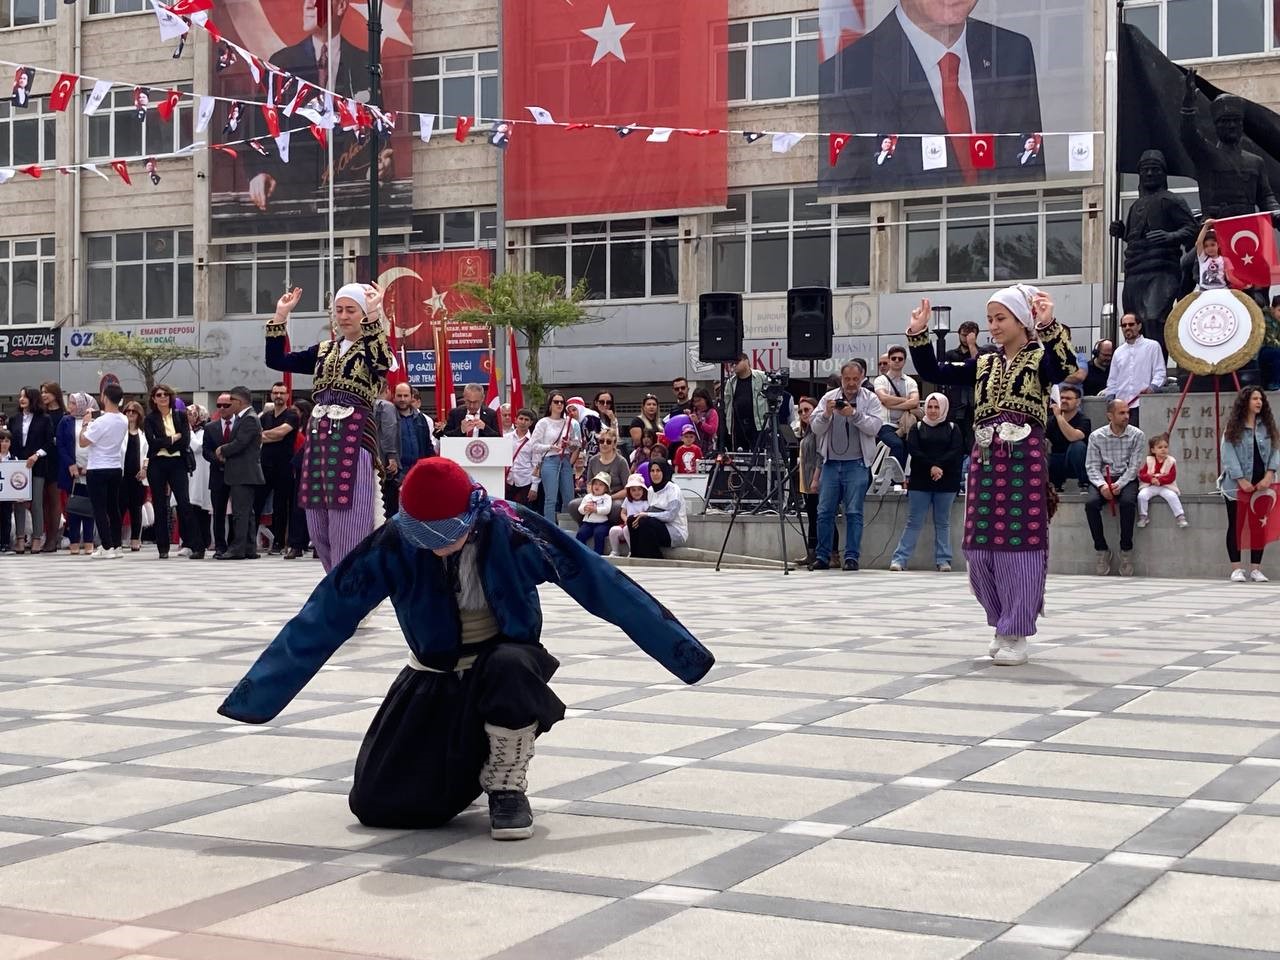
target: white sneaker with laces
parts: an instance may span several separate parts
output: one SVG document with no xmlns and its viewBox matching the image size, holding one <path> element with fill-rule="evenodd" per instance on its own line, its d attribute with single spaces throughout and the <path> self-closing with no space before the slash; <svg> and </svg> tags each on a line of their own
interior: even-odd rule
<svg viewBox="0 0 1280 960">
<path fill-rule="evenodd" d="M 994 664 L 1000 666 L 1012 666 L 1025 664 L 1028 658 L 1026 637 L 1006 637 L 1004 646 L 996 652 L 993 658 Z"/>
<path fill-rule="evenodd" d="M 1229 578 L 1231 582 L 1237 582 L 1241 583 L 1246 582 L 1247 578 L 1246 575 L 1242 569 L 1238 568 L 1232 571 Z"/>
<path fill-rule="evenodd" d="M 1189 523 L 1184 514 L 1176 519 L 1177 526 L 1184 529 L 1189 527 Z"/>
<path fill-rule="evenodd" d="M 905 569 L 901 563 L 894 562 L 889 565 L 889 570 L 893 572 L 901 572 Z"/>
<path fill-rule="evenodd" d="M 123 549 L 120 547 L 115 547 L 110 552 L 110 557 L 114 559 L 119 559 L 123 557 Z"/>
<path fill-rule="evenodd" d="M 996 633 L 989 645 L 988 650 L 988 656 L 994 659 L 999 650 L 1008 642 L 1009 638 L 1004 635 Z"/>
<path fill-rule="evenodd" d="M 92 558 L 105 559 L 110 555 L 110 552 L 99 545 L 91 555 Z"/>
<path fill-rule="evenodd" d="M 1264 575 L 1260 569 L 1255 568 L 1250 573 L 1249 577 L 1252 582 L 1259 583 L 1269 582 L 1269 578 Z"/>
<path fill-rule="evenodd" d="M 1140 516 L 1137 522 L 1137 528 L 1144 528 L 1148 526 L 1150 521 L 1149 516 Z"/>
</svg>

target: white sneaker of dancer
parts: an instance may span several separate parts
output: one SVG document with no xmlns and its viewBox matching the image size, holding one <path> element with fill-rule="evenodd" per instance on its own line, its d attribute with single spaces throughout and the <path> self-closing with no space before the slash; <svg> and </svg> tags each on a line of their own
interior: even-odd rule
<svg viewBox="0 0 1280 960">
<path fill-rule="evenodd" d="M 1012 666 L 1025 664 L 1028 658 L 1027 647 L 1027 641 L 1025 637 L 1005 637 L 1003 646 L 994 654 L 993 659 L 994 664 L 1000 666 Z"/>
</svg>

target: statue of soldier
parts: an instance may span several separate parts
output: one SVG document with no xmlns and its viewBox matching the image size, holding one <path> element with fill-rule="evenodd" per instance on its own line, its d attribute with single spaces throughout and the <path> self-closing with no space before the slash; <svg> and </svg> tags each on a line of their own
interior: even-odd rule
<svg viewBox="0 0 1280 960">
<path fill-rule="evenodd" d="M 1195 69 L 1188 69 L 1185 78 L 1185 91 L 1180 120 L 1180 139 L 1195 167 L 1202 215 L 1215 220 L 1267 211 L 1271 211 L 1273 224 L 1280 225 L 1280 206 L 1269 183 L 1263 158 L 1242 148 L 1244 104 L 1240 97 L 1222 93 L 1211 102 L 1211 112 L 1218 142 L 1210 143 L 1199 130 L 1196 120 L 1197 75 Z M 1243 291 L 1255 299 L 1264 311 L 1269 307 L 1267 287 Z"/>
<path fill-rule="evenodd" d="M 1143 324 L 1145 336 L 1159 343 L 1164 351 L 1164 322 L 1177 296 L 1182 279 L 1181 257 L 1184 249 L 1192 246 L 1198 227 L 1186 201 L 1168 189 L 1166 160 L 1161 150 L 1147 150 L 1139 159 L 1139 196 L 1132 206 L 1125 221 L 1111 224 L 1111 235 L 1125 240 L 1123 304 L 1124 313 L 1134 313 Z"/>
</svg>

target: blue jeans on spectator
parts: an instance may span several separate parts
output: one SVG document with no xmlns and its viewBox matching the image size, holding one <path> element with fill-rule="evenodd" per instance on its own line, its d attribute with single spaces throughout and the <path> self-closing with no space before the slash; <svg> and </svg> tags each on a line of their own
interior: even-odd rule
<svg viewBox="0 0 1280 960">
<path fill-rule="evenodd" d="M 1087 451 L 1087 440 L 1080 440 L 1069 443 L 1067 451 L 1061 454 L 1051 453 L 1049 457 L 1050 480 L 1060 491 L 1069 479 L 1077 480 L 1082 489 L 1090 487 L 1085 470 L 1085 463 Z"/>
<path fill-rule="evenodd" d="M 908 490 L 909 513 L 907 523 L 891 561 L 905 568 L 915 548 L 927 515 L 932 511 L 935 540 L 935 566 L 949 565 L 953 557 L 950 540 L 950 512 L 957 494 L 953 492 L 941 492 Z"/>
<path fill-rule="evenodd" d="M 567 508 L 574 495 L 573 486 L 574 478 L 572 462 L 568 457 L 557 455 L 546 455 L 541 462 L 540 473 L 540 483 L 544 495 L 543 512 L 544 518 L 554 524 L 556 520 L 557 497 L 560 506 Z"/>
<path fill-rule="evenodd" d="M 818 512 L 818 542 L 816 552 L 816 559 L 830 561 L 837 506 L 842 504 L 845 513 L 846 531 L 844 556 L 846 560 L 858 560 L 863 526 L 863 505 L 870 481 L 870 470 L 862 460 L 826 460 L 821 470 Z"/>
<path fill-rule="evenodd" d="M 886 444 L 889 449 L 889 453 L 897 460 L 905 472 L 907 457 L 906 445 L 904 439 L 898 435 L 896 426 L 890 423 L 885 423 L 877 433 L 877 440 Z"/>
<path fill-rule="evenodd" d="M 1265 346 L 1260 349 L 1257 357 L 1263 385 L 1266 390 L 1275 390 L 1280 389 L 1280 348 L 1276 347 Z"/>
</svg>

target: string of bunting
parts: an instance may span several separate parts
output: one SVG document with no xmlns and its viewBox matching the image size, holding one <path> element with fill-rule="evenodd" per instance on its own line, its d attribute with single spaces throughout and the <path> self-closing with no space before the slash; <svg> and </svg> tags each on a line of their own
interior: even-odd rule
<svg viewBox="0 0 1280 960">
<path fill-rule="evenodd" d="M 477 123 L 488 125 L 487 140 L 492 146 L 506 150 L 517 125 L 556 127 L 564 131 L 609 130 L 622 139 L 644 131 L 646 142 L 667 143 L 674 136 L 706 137 L 723 135 L 740 137 L 748 144 L 770 137 L 774 154 L 786 154 L 807 138 L 827 139 L 829 164 L 834 167 L 851 140 L 880 139 L 882 149 L 892 156 L 901 140 L 919 140 L 923 170 L 940 169 L 947 165 L 948 141 L 956 152 L 964 150 L 974 168 L 995 167 L 995 139 L 1023 138 L 1028 159 L 1037 159 L 1047 138 L 1066 138 L 1069 171 L 1092 171 L 1095 131 L 1033 131 L 1022 133 L 943 134 L 863 132 L 826 132 L 718 129 L 560 121 L 542 106 L 527 106 L 530 118 L 498 118 L 386 110 L 348 98 L 280 70 L 247 49 L 225 38 L 209 16 L 213 0 L 179 0 L 170 6 L 151 0 L 163 41 L 178 39 L 173 58 L 181 57 L 191 25 L 202 27 L 218 47 L 216 66 L 220 72 L 240 59 L 245 62 L 256 85 L 266 93 L 264 101 L 185 93 L 177 89 L 129 83 L 0 60 L 26 78 L 24 95 L 18 103 L 16 79 L 13 106 L 20 108 L 30 99 L 36 73 L 58 76 L 48 96 L 50 109 L 64 112 L 82 80 L 94 82 L 84 102 L 83 114 L 93 115 L 113 87 L 132 87 L 138 122 L 145 122 L 152 94 L 162 95 L 154 109 L 166 123 L 184 98 L 196 101 L 196 133 L 206 130 L 219 102 L 228 103 L 223 135 L 235 134 L 248 109 L 259 109 L 282 161 L 288 163 L 289 131 L 282 130 L 280 118 L 298 115 L 309 121 L 309 132 L 325 147 L 329 130 L 339 126 L 363 144 L 371 133 L 389 139 L 401 116 L 417 117 L 419 138 L 428 144 L 437 130 L 436 121 L 453 122 L 455 141 L 466 142 Z M 15 170 L 36 178 L 45 167 L 68 173 L 77 168 L 100 174 L 94 162 L 67 165 L 39 164 L 0 170 L 0 184 L 12 178 Z M 264 136 L 211 145 L 212 150 L 244 144 L 265 156 Z M 192 148 L 145 159 L 153 182 L 158 183 L 154 160 L 191 154 Z M 126 165 L 131 159 L 112 160 L 110 166 Z"/>
</svg>

